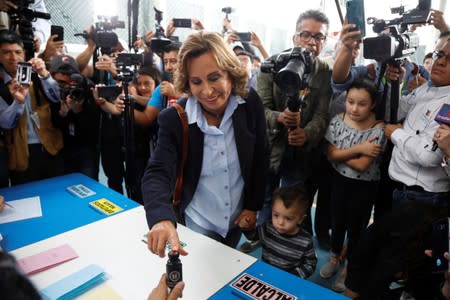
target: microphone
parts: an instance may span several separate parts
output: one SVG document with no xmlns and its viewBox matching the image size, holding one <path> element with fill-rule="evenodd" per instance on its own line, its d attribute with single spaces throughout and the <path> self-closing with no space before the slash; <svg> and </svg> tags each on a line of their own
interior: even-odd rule
<svg viewBox="0 0 450 300">
<path fill-rule="evenodd" d="M 450 125 L 450 104 L 443 104 L 439 111 L 435 117 L 434 120 L 440 124 L 443 124 Z M 434 141 L 433 144 L 431 151 L 436 151 L 438 147 L 438 145 L 436 141 Z"/>
</svg>

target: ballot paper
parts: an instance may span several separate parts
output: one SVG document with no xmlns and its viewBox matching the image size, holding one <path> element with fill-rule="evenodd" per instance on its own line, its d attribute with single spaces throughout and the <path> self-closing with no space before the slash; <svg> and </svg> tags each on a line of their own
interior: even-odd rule
<svg viewBox="0 0 450 300">
<path fill-rule="evenodd" d="M 24 273 L 28 275 L 34 274 L 48 269 L 73 259 L 78 257 L 75 251 L 67 244 L 50 249 L 44 251 L 18 260 L 18 264 Z"/>
<path fill-rule="evenodd" d="M 5 205 L 4 209 L 0 215 L 0 224 L 8 223 L 21 220 L 39 217 L 43 216 L 42 215 L 41 204 L 39 195 L 33 197 L 25 198 L 12 201 L 7 201 L 8 205 Z"/>
<path fill-rule="evenodd" d="M 86 292 L 104 281 L 106 275 L 103 269 L 97 265 L 92 264 L 56 282 L 45 288 L 40 291 L 43 299 L 48 300 L 53 300 L 72 299 Z"/>
</svg>

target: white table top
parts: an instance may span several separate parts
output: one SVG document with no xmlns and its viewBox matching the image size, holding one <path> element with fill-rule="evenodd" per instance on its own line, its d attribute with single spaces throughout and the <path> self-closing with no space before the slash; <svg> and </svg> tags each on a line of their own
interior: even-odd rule
<svg viewBox="0 0 450 300">
<path fill-rule="evenodd" d="M 10 252 L 18 259 L 44 251 L 68 243 L 80 257 L 29 277 L 39 290 L 90 264 L 96 264 L 102 267 L 108 275 L 108 279 L 105 283 L 125 299 L 146 299 L 149 293 L 158 283 L 161 275 L 165 270 L 167 258 L 160 258 L 149 251 L 146 244 L 142 242 L 143 236 L 148 230 L 143 207 L 137 207 L 112 217 L 95 222 L 47 239 L 18 249 Z M 247 255 L 194 232 L 179 224 L 178 233 L 181 241 L 186 242 L 189 255 L 181 258 L 183 266 L 183 280 L 186 284 L 182 299 L 206 299 L 225 285 L 236 276 L 256 261 L 254 257 Z"/>
</svg>

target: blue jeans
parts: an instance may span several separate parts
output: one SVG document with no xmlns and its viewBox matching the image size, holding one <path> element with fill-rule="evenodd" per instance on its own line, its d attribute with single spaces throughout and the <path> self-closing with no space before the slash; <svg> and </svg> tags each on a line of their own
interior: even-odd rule
<svg viewBox="0 0 450 300">
<path fill-rule="evenodd" d="M 220 235 L 216 232 L 205 229 L 196 223 L 190 218 L 186 214 L 184 215 L 186 227 L 196 232 L 206 236 L 235 249 L 241 237 L 241 229 L 237 226 L 233 228 L 229 229 L 229 230 L 225 238 Z"/>
<path fill-rule="evenodd" d="M 393 207 L 398 206 L 404 203 L 417 201 L 415 202 L 429 203 L 435 206 L 446 206 L 450 205 L 450 193 L 446 192 L 442 193 L 437 193 L 425 191 L 416 191 L 405 189 L 400 189 L 396 188 L 393 192 Z"/>
</svg>

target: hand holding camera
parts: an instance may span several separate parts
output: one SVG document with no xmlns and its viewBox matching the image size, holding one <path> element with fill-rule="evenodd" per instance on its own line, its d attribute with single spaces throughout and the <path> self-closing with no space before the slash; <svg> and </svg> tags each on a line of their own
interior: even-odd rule
<svg viewBox="0 0 450 300">
<path fill-rule="evenodd" d="M 109 72 L 114 78 L 118 74 L 116 65 L 114 59 L 109 56 L 105 54 L 105 55 L 100 56 L 98 60 L 95 64 L 95 67 L 99 70 L 103 70 Z"/>
<path fill-rule="evenodd" d="M 299 111 L 295 112 L 290 112 L 289 108 L 285 108 L 285 110 L 279 114 L 278 118 L 278 122 L 284 125 L 285 127 L 290 128 L 295 128 L 299 126 L 300 122 L 300 113 Z"/>
</svg>

